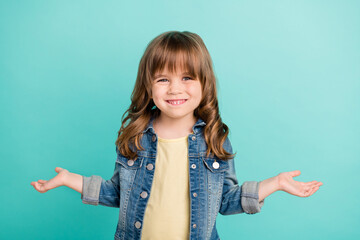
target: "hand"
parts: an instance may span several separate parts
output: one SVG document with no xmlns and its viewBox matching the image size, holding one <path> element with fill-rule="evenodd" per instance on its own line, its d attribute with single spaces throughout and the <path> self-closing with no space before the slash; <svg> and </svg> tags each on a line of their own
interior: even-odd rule
<svg viewBox="0 0 360 240">
<path fill-rule="evenodd" d="M 39 180 L 36 182 L 31 182 L 31 184 L 35 189 L 41 193 L 44 193 L 51 189 L 64 185 L 64 180 L 66 176 L 69 172 L 68 170 L 58 167 L 56 167 L 55 170 L 58 174 L 53 178 L 47 181 L 45 180 Z"/>
<path fill-rule="evenodd" d="M 298 170 L 295 171 L 287 172 L 280 173 L 277 177 L 278 179 L 279 189 L 286 192 L 296 196 L 303 197 L 308 197 L 315 193 L 323 183 L 317 181 L 306 182 L 302 182 L 296 181 L 292 178 L 298 176 L 302 173 Z"/>
</svg>

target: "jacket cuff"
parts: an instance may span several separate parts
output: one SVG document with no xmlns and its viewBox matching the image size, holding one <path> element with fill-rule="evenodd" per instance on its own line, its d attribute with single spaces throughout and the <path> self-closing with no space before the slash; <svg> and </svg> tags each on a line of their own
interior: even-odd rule
<svg viewBox="0 0 360 240">
<path fill-rule="evenodd" d="M 81 197 L 83 203 L 85 204 L 98 205 L 99 203 L 99 198 L 100 190 L 102 179 L 100 176 L 95 176 L 87 177 L 83 176 L 83 185 Z"/>
<path fill-rule="evenodd" d="M 241 204 L 243 209 L 245 213 L 250 214 L 259 213 L 264 203 L 263 199 L 260 203 L 259 201 L 259 197 L 258 193 L 259 189 L 259 182 L 253 181 L 247 181 L 242 185 L 241 198 Z"/>
</svg>

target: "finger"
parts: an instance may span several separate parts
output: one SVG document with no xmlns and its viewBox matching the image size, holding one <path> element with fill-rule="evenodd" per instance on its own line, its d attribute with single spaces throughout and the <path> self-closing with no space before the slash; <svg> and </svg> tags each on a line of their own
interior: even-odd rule
<svg viewBox="0 0 360 240">
<path fill-rule="evenodd" d="M 306 197 L 310 196 L 312 191 L 314 188 L 319 187 L 315 184 L 317 183 L 314 183 L 310 185 L 305 185 L 303 188 L 303 196 Z"/>
<path fill-rule="evenodd" d="M 43 190 L 41 186 L 38 182 L 32 182 L 33 187 L 39 192 L 43 192 Z"/>
<path fill-rule="evenodd" d="M 308 195 L 312 188 L 309 186 L 304 186 L 304 188 L 302 192 L 303 197 L 306 197 Z"/>
<path fill-rule="evenodd" d="M 38 191 L 42 193 L 43 193 L 49 190 L 48 185 L 48 181 L 44 180 L 39 180 L 36 182 L 31 182 L 31 185 Z"/>
<path fill-rule="evenodd" d="M 313 186 L 315 187 L 308 188 L 304 193 L 304 197 L 308 197 L 315 193 L 319 188 L 321 186 Z"/>
<path fill-rule="evenodd" d="M 48 187 L 47 189 L 46 185 L 42 184 L 38 184 L 38 191 L 42 193 L 44 193 L 48 191 Z"/>
<path fill-rule="evenodd" d="M 299 170 L 297 170 L 289 172 L 289 174 L 293 177 L 299 176 L 301 173 Z"/>
<path fill-rule="evenodd" d="M 308 194 L 308 196 L 310 196 L 314 194 L 319 188 L 320 187 L 316 187 L 312 188 Z"/>
<path fill-rule="evenodd" d="M 318 182 L 314 180 L 315 181 L 306 182 L 305 185 L 307 186 L 312 185 Z"/>
<path fill-rule="evenodd" d="M 40 189 L 40 184 L 37 182 L 35 182 L 34 185 L 35 189 L 39 191 Z"/>
<path fill-rule="evenodd" d="M 58 174 L 62 169 L 63 171 L 63 168 L 57 167 L 56 166 L 55 170 Z"/>
<path fill-rule="evenodd" d="M 310 187 L 309 189 L 308 187 L 307 189 L 303 191 L 302 196 L 303 197 L 307 197 L 311 195 L 309 195 L 311 191 Z"/>
<path fill-rule="evenodd" d="M 310 182 L 307 186 L 311 187 L 311 188 L 319 186 L 323 185 L 322 184 L 322 182 L 314 181 Z"/>
</svg>

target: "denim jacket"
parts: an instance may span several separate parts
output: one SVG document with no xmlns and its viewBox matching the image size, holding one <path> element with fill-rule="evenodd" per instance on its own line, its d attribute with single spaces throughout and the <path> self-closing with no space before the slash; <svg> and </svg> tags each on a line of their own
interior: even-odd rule
<svg viewBox="0 0 360 240">
<path fill-rule="evenodd" d="M 203 129 L 206 124 L 203 120 L 199 119 L 192 128 L 193 132 L 188 137 L 189 179 L 190 203 L 190 213 L 189 240 L 207 239 L 214 240 L 220 239 L 216 227 L 216 214 L 228 215 L 242 213 L 253 214 L 259 212 L 264 202 L 259 202 L 258 190 L 260 182 L 248 181 L 239 187 L 235 172 L 234 160 L 221 160 L 215 156 L 206 157 L 207 146 L 204 138 Z M 142 227 L 145 211 L 149 197 L 156 166 L 157 142 L 158 138 L 153 128 L 153 118 L 144 131 L 141 143 L 144 149 L 143 151 L 138 151 L 138 157 L 135 161 L 124 157 L 116 147 L 117 156 L 114 173 L 111 179 L 106 181 L 99 176 L 83 177 L 82 202 L 86 204 L 99 205 L 119 208 L 119 218 L 114 239 L 119 240 L 129 239 L 134 240 L 141 239 Z M 233 153 L 230 142 L 227 138 L 223 146 L 228 153 Z"/>
</svg>

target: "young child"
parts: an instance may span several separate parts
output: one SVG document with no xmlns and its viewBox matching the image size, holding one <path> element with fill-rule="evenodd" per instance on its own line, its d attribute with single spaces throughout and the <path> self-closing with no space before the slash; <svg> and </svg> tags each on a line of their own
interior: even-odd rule
<svg viewBox="0 0 360 240">
<path fill-rule="evenodd" d="M 117 157 L 113 177 L 106 181 L 99 176 L 84 177 L 56 166 L 57 176 L 48 181 L 40 180 L 30 183 L 36 190 L 42 193 L 54 188 L 65 185 L 81 193 L 81 198 L 84 204 L 101 205 L 119 208 L 119 219 L 114 239 L 212 239 L 219 239 L 215 223 L 218 212 L 224 215 L 243 213 L 253 214 L 259 212 L 266 197 L 276 191 L 281 190 L 296 196 L 307 197 L 315 193 L 323 183 L 317 181 L 305 182 L 297 182 L 292 178 L 300 175 L 300 171 L 284 172 L 260 182 L 250 181 L 245 182 L 240 186 L 236 177 L 232 149 L 228 136 L 229 131 L 227 125 L 223 123 L 219 114 L 216 85 L 212 61 L 208 51 L 201 38 L 196 33 L 172 31 L 161 34 L 149 43 L 140 62 L 135 86 L 131 98 L 131 105 L 124 114 L 116 143 Z"/>
</svg>

